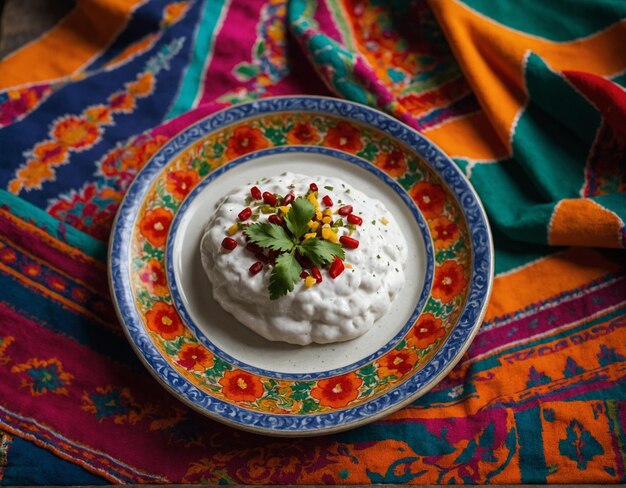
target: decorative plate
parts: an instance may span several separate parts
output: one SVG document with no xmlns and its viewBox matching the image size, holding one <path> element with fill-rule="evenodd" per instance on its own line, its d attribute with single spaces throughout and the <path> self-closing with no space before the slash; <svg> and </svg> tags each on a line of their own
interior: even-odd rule
<svg viewBox="0 0 626 488">
<path fill-rule="evenodd" d="M 415 400 L 442 379 L 461 358 L 480 326 L 490 293 L 493 276 L 493 253 L 491 237 L 484 210 L 469 183 L 443 152 L 420 134 L 383 113 L 355 103 L 323 97 L 277 97 L 231 107 L 189 126 L 165 145 L 137 175 L 119 209 L 109 246 L 109 273 L 116 309 L 132 346 L 154 376 L 177 397 L 201 413 L 232 426 L 261 433 L 287 436 L 318 435 L 349 429 L 380 418 Z M 219 199 L 234 187 L 286 171 L 338 177 L 383 202 L 402 227 L 409 246 L 405 288 L 388 313 L 360 338 L 342 343 L 302 347 L 267 341 L 237 322 L 212 299 L 211 286 L 201 267 L 199 245 L 202 229 Z"/>
</svg>

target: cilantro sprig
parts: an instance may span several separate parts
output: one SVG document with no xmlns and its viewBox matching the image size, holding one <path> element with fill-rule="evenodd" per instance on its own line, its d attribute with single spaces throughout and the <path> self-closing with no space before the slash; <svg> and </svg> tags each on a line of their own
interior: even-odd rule
<svg viewBox="0 0 626 488">
<path fill-rule="evenodd" d="M 303 240 L 304 235 L 310 230 L 308 225 L 315 213 L 315 206 L 307 199 L 299 196 L 292 204 L 288 212 L 284 217 L 285 226 L 267 222 L 251 224 L 245 231 L 251 242 L 261 247 L 282 252 L 277 258 L 270 276 L 269 292 L 271 301 L 277 299 L 292 291 L 302 272 L 302 268 L 296 257 L 296 253 L 308 259 L 316 266 L 331 263 L 336 256 L 344 260 L 344 251 L 340 245 L 314 237 L 309 239 Z"/>
<path fill-rule="evenodd" d="M 253 242 L 259 246 L 271 249 L 277 251 L 292 251 L 294 244 L 293 240 L 291 237 L 282 226 L 267 222 L 251 224 L 246 231 L 246 233 L 251 240 Z"/>
</svg>

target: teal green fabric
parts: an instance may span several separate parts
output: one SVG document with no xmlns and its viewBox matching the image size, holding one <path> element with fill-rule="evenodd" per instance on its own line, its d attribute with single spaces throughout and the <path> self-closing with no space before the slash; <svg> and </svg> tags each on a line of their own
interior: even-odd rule
<svg viewBox="0 0 626 488">
<path fill-rule="evenodd" d="M 29 220 L 42 229 L 51 235 L 61 240 L 91 256 L 101 261 L 105 262 L 107 257 L 107 245 L 101 241 L 94 238 L 52 217 L 43 210 L 16 196 L 5 190 L 0 189 L 0 206 L 7 205 L 13 214 L 22 218 Z"/>
<path fill-rule="evenodd" d="M 524 32 L 558 42 L 570 41 L 580 37 L 590 35 L 615 23 L 615 19 L 626 14 L 626 3 L 621 0 L 612 0 L 600 2 L 596 0 L 524 0 L 520 1 L 504 0 L 458 0 L 485 16 L 512 28 Z M 564 11 L 568 13 L 567 17 L 563 16 Z"/>
</svg>

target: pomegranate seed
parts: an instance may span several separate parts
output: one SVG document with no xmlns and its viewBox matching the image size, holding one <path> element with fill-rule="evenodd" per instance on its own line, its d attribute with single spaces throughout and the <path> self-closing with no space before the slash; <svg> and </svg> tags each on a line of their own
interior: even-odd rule
<svg viewBox="0 0 626 488">
<path fill-rule="evenodd" d="M 359 244 L 359 241 L 351 237 L 347 236 L 342 236 L 338 239 L 345 248 L 354 249 L 358 248 Z"/>
<path fill-rule="evenodd" d="M 331 198 L 327 195 L 323 197 L 322 201 L 326 207 L 331 207 L 333 206 L 333 202 Z"/>
<path fill-rule="evenodd" d="M 239 212 L 238 216 L 239 220 L 244 221 L 251 217 L 252 211 L 250 207 L 246 207 L 240 212 Z"/>
<path fill-rule="evenodd" d="M 273 214 L 268 217 L 268 221 L 273 224 L 280 225 L 282 225 L 283 221 L 283 217 L 279 215 L 275 214 Z"/>
<path fill-rule="evenodd" d="M 314 266 L 314 267 L 311 268 L 311 273 L 314 278 L 315 278 L 317 284 L 318 283 L 322 282 L 322 277 L 321 273 L 318 268 Z"/>
<path fill-rule="evenodd" d="M 263 252 L 257 252 L 255 255 L 256 259 L 264 263 L 266 263 L 270 260 L 269 259 Z"/>
<path fill-rule="evenodd" d="M 250 189 L 251 196 L 256 200 L 260 200 L 262 197 L 262 193 L 260 189 L 258 187 L 254 186 Z"/>
<path fill-rule="evenodd" d="M 256 244 L 252 242 L 248 242 L 245 247 L 246 250 L 250 252 L 255 254 L 259 252 L 262 252 L 262 249 Z"/>
<path fill-rule="evenodd" d="M 282 205 L 287 205 L 292 204 L 295 199 L 295 198 L 293 193 L 288 193 L 284 198 L 282 202 Z"/>
<path fill-rule="evenodd" d="M 316 183 L 312 183 L 309 185 L 310 191 L 315 192 L 319 191 L 318 190 L 318 185 L 317 187 Z"/>
<path fill-rule="evenodd" d="M 306 271 L 302 271 L 300 274 L 300 278 L 303 279 L 307 278 L 309 275 Z"/>
<path fill-rule="evenodd" d="M 250 266 L 249 271 L 250 275 L 254 276 L 255 275 L 261 271 L 263 267 L 263 263 L 258 261 L 257 261 Z"/>
<path fill-rule="evenodd" d="M 277 200 L 275 196 L 271 193 L 266 191 L 267 192 L 263 192 L 262 196 L 265 203 L 271 206 L 275 206 L 277 202 Z"/>
<path fill-rule="evenodd" d="M 268 253 L 268 257 L 271 264 L 274 265 L 276 259 L 280 253 L 279 251 L 273 250 L 270 249 Z"/>
<path fill-rule="evenodd" d="M 352 213 L 348 215 L 347 218 L 348 223 L 356 225 L 361 225 L 363 221 L 362 218 Z"/>
<path fill-rule="evenodd" d="M 338 211 L 339 215 L 346 216 L 352 213 L 353 212 L 353 208 L 351 205 L 348 205 L 340 207 Z"/>
<path fill-rule="evenodd" d="M 335 257 L 330 267 L 329 272 L 330 276 L 334 279 L 338 276 L 344 271 L 345 267 L 343 262 L 339 257 Z"/>
<path fill-rule="evenodd" d="M 237 246 L 237 241 L 229 237 L 225 237 L 222 242 L 222 247 L 230 251 L 236 248 Z"/>
</svg>

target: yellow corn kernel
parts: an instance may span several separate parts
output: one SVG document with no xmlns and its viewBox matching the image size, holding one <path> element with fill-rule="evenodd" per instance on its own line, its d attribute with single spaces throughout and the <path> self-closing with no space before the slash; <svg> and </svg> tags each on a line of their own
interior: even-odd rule
<svg viewBox="0 0 626 488">
<path fill-rule="evenodd" d="M 307 276 L 305 279 L 305 286 L 308 288 L 312 287 L 316 282 L 315 278 L 312 276 Z"/>
<path fill-rule="evenodd" d="M 353 267 L 350 263 L 344 262 L 344 267 L 347 269 L 351 269 Z"/>
<path fill-rule="evenodd" d="M 317 210 L 316 213 L 316 219 L 319 221 L 321 221 L 323 217 L 323 215 L 321 211 Z"/>
<path fill-rule="evenodd" d="M 380 220 L 383 225 L 387 225 L 388 224 L 388 220 L 384 217 L 383 216 Z"/>
<path fill-rule="evenodd" d="M 309 221 L 308 224 L 309 228 L 313 231 L 316 232 L 319 226 L 319 222 L 313 221 Z"/>
<path fill-rule="evenodd" d="M 239 229 L 239 228 L 238 224 L 232 224 L 227 230 L 227 234 L 230 236 L 234 235 Z"/>
<path fill-rule="evenodd" d="M 328 227 L 324 227 L 322 230 L 322 238 L 329 241 L 334 243 L 338 242 L 339 239 L 337 235 L 332 229 Z"/>
<path fill-rule="evenodd" d="M 324 210 L 323 213 L 326 216 L 332 216 L 333 212 L 332 213 L 332 209 L 328 208 Z"/>
<path fill-rule="evenodd" d="M 288 212 L 290 207 L 288 206 L 280 206 L 279 208 L 282 213 L 286 215 Z"/>
<path fill-rule="evenodd" d="M 330 216 L 326 216 L 322 218 L 323 225 L 324 224 L 330 224 L 330 223 L 332 219 Z"/>
<path fill-rule="evenodd" d="M 308 233 L 304 234 L 304 239 L 307 240 L 311 238 L 317 237 L 315 236 L 318 235 L 314 232 L 310 233 Z"/>
<path fill-rule="evenodd" d="M 317 199 L 313 193 L 309 193 L 308 198 L 308 199 L 314 206 L 317 210 L 319 207 L 319 203 Z"/>
</svg>

